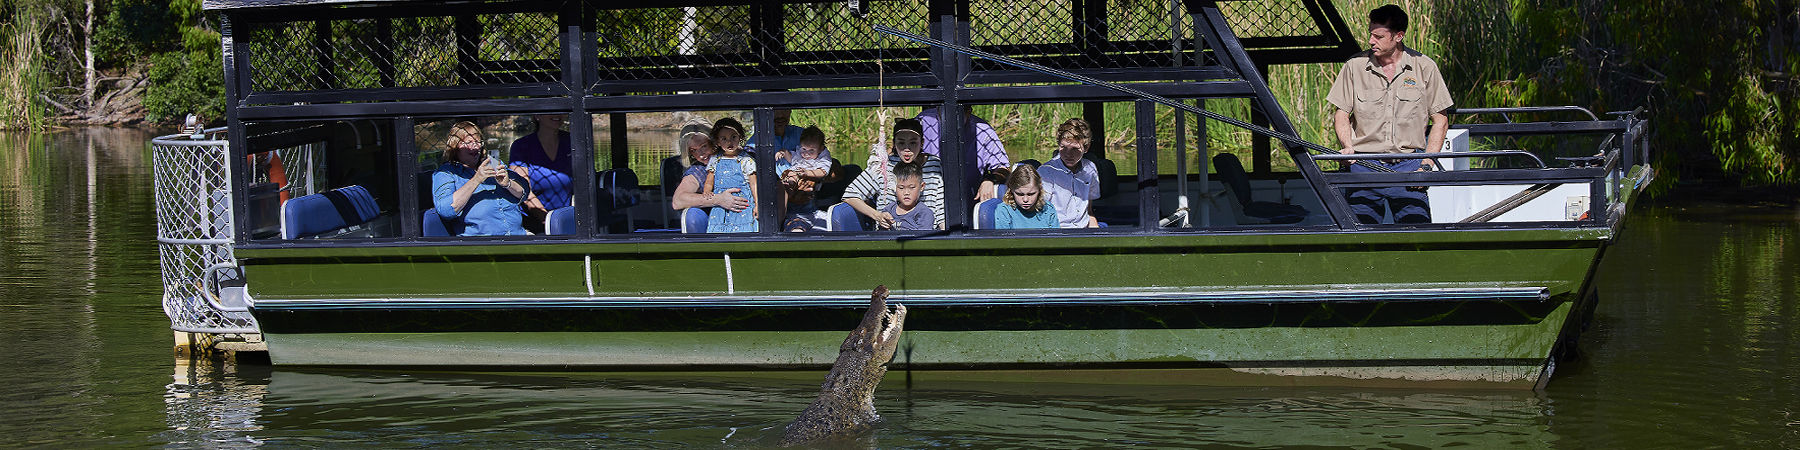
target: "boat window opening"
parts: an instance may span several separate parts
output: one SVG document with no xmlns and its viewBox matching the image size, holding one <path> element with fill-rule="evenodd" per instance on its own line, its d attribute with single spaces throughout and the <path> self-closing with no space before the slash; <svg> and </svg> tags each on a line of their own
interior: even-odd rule
<svg viewBox="0 0 1800 450">
<path fill-rule="evenodd" d="M 578 155 L 593 153 L 591 149 L 574 141 L 566 114 L 549 113 L 416 119 L 413 129 L 416 158 L 406 181 L 415 187 L 422 238 L 506 236 L 563 237 L 576 235 L 576 204 L 596 201 L 601 211 L 612 212 L 611 203 L 594 199 L 611 199 L 602 184 L 598 191 L 582 188 L 573 168 Z M 484 168 L 504 169 L 507 179 L 503 183 L 496 175 L 473 181 Z M 613 178 L 607 170 L 595 170 L 594 183 Z M 459 189 L 473 189 L 458 207 Z M 518 186 L 519 197 L 512 195 L 512 185 Z M 468 135 L 471 125 L 478 139 Z M 464 148 L 459 144 L 475 139 Z"/>
<path fill-rule="evenodd" d="M 246 123 L 248 190 L 250 239 L 351 239 L 399 237 L 399 223 L 394 219 L 399 209 L 395 165 L 395 148 L 391 133 L 391 122 L 383 120 L 347 120 L 337 121 Z"/>
</svg>

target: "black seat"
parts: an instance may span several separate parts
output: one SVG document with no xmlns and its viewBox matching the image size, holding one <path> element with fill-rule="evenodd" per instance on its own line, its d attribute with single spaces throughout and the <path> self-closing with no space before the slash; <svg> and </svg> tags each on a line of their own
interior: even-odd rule
<svg viewBox="0 0 1800 450">
<path fill-rule="evenodd" d="M 852 181 L 864 171 L 860 166 L 853 164 L 841 164 L 841 169 L 840 176 L 837 181 L 828 182 L 820 184 L 815 200 L 815 204 L 827 205 L 834 204 L 840 201 L 843 194 Z M 840 165 L 839 161 L 834 157 L 832 159 L 834 166 Z"/>
<path fill-rule="evenodd" d="M 1213 158 L 1213 164 L 1220 178 L 1228 187 L 1241 208 L 1244 215 L 1277 224 L 1288 224 L 1300 222 L 1309 214 L 1308 210 L 1298 205 L 1252 200 L 1251 195 L 1252 191 L 1247 173 L 1236 156 L 1229 153 L 1221 153 Z"/>
</svg>

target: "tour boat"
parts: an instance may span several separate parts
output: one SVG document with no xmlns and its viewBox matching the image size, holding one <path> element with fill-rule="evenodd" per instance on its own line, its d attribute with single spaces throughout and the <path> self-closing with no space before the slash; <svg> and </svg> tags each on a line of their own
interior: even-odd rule
<svg viewBox="0 0 1800 450">
<path fill-rule="evenodd" d="M 1327 1 L 887 0 L 815 3 L 742 0 L 603 1 L 205 0 L 223 35 L 226 126 L 155 139 L 156 186 L 167 310 L 178 333 L 261 341 L 273 365 L 618 371 L 771 371 L 824 369 L 880 284 L 911 311 L 894 369 L 922 376 L 1088 376 L 1106 380 L 1174 380 L 1189 376 L 1276 383 L 1437 382 L 1533 386 L 1546 381 L 1594 307 L 1593 273 L 1639 192 L 1650 180 L 1646 121 L 1636 112 L 1596 115 L 1578 107 L 1456 108 L 1438 172 L 1354 173 L 1338 170 L 1345 157 L 1297 136 L 1296 126 L 1265 80 L 1270 64 L 1341 63 L 1357 50 L 1362 35 Z M 668 201 L 679 160 L 633 156 L 633 146 L 667 148 L 669 138 L 634 142 L 625 117 L 746 110 L 757 148 L 774 148 L 777 111 L 880 107 L 906 114 L 934 107 L 944 177 L 946 230 L 874 231 L 833 199 L 819 199 L 828 219 L 813 233 L 782 232 L 774 194 L 757 197 L 760 231 L 708 234 L 702 209 L 675 211 Z M 1133 136 L 1127 148 L 1096 141 L 1088 154 L 1104 184 L 1092 210 L 1100 229 L 992 230 L 993 200 L 974 202 L 977 180 L 963 177 L 966 145 L 977 129 L 966 105 L 1078 103 L 1098 137 Z M 492 131 L 540 114 L 566 114 L 571 147 L 571 206 L 550 211 L 544 233 L 519 236 L 455 237 L 433 206 L 431 179 L 448 125 L 468 119 Z M 1427 186 L 1433 223 L 1359 224 L 1344 199 L 1345 188 Z M 1208 147 L 1210 126 L 1256 135 L 1247 171 L 1235 155 Z M 861 148 L 832 148 L 845 170 L 882 170 Z M 1232 118 L 1211 109 L 1219 98 L 1249 102 L 1252 117 Z M 1009 149 L 1013 159 L 1053 161 L 1047 144 Z M 884 127 L 871 117 L 866 130 L 832 130 L 834 135 L 874 135 Z M 1105 120 L 1108 103 L 1123 104 L 1130 122 Z M 755 152 L 757 167 L 777 168 L 776 152 Z M 776 176 L 762 176 L 758 191 L 778 192 Z"/>
</svg>

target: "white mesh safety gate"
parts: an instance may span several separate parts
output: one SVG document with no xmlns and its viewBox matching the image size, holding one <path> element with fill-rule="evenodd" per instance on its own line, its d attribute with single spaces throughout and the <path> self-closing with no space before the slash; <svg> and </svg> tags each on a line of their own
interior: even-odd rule
<svg viewBox="0 0 1800 450">
<path fill-rule="evenodd" d="M 198 140 L 186 135 L 163 136 L 153 139 L 153 165 L 159 251 L 164 292 L 162 303 L 174 331 L 223 334 L 259 332 L 248 312 L 241 277 L 233 253 L 232 199 L 228 143 L 215 130 Z"/>
</svg>

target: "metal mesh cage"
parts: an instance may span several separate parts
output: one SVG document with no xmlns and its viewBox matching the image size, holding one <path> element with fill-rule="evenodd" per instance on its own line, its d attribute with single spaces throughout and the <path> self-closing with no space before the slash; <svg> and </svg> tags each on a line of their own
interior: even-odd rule
<svg viewBox="0 0 1800 450">
<path fill-rule="evenodd" d="M 245 49 L 249 56 L 252 90 L 261 92 L 400 87 L 452 86 L 557 82 L 561 76 L 558 20 L 555 14 L 526 12 L 505 14 L 263 23 L 250 26 Z"/>
<path fill-rule="evenodd" d="M 1324 33 L 1318 22 L 1321 12 L 1314 10 L 1318 7 L 1302 0 L 1261 0 L 1240 2 L 1219 2 L 1219 10 L 1239 38 L 1248 39 L 1265 37 L 1320 36 Z"/>
<path fill-rule="evenodd" d="M 1186 54 L 1194 50 L 1192 18 L 1182 3 L 1163 0 L 1104 0 L 1092 3 L 1063 0 L 975 0 L 970 3 L 970 40 L 973 45 L 987 51 L 1067 70 L 1171 66 L 1177 64 L 1173 53 L 1178 50 Z M 975 61 L 977 70 L 1004 70 L 997 64 Z M 1184 56 L 1184 64 L 1192 64 L 1192 60 Z"/>
<path fill-rule="evenodd" d="M 668 90 L 665 84 L 635 84 L 630 81 L 699 80 L 726 77 L 824 77 L 889 73 L 929 73 L 928 54 L 923 47 L 875 32 L 869 24 L 878 23 L 921 34 L 927 33 L 927 3 L 912 1 L 872 1 L 867 18 L 856 18 L 842 2 L 774 5 L 695 7 L 599 11 L 595 19 L 597 64 L 595 92 L 626 92 L 642 90 Z M 681 87 L 701 91 L 719 87 L 705 84 Z M 829 86 L 795 81 L 793 86 Z M 839 85 L 870 84 L 863 81 Z"/>
<path fill-rule="evenodd" d="M 191 140 L 184 136 L 166 136 L 153 140 L 153 167 L 159 249 L 164 291 L 163 307 L 173 329 L 180 331 L 218 333 L 253 333 L 258 331 L 247 312 L 221 310 L 220 291 L 213 276 L 217 271 L 235 269 L 235 260 L 232 253 L 231 194 L 229 177 L 227 140 Z"/>
</svg>

